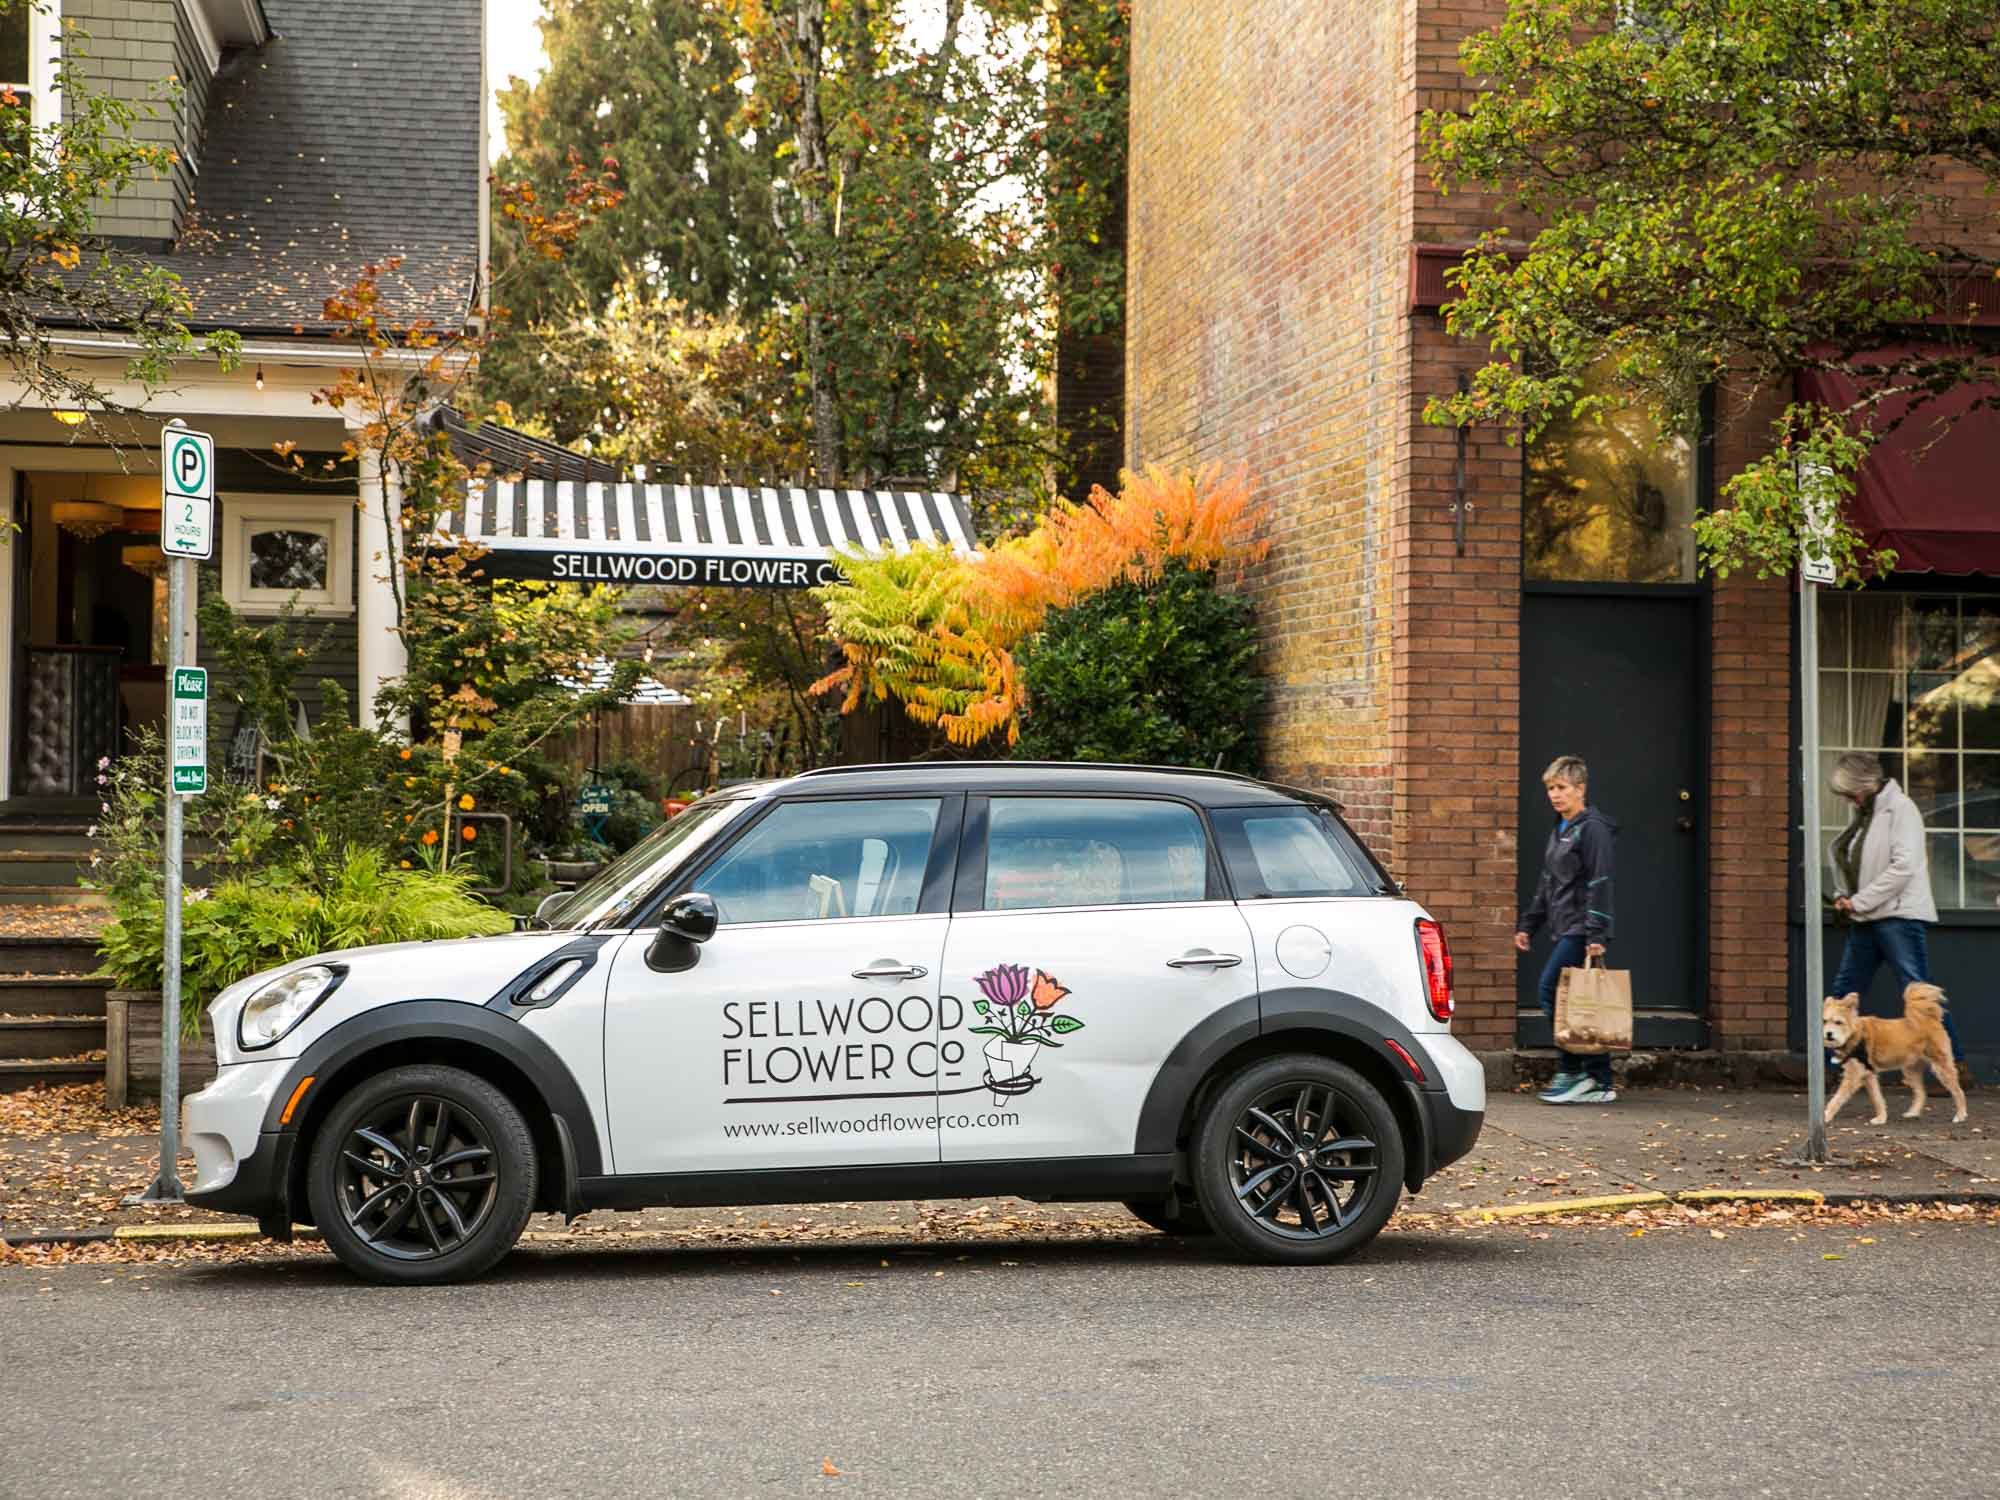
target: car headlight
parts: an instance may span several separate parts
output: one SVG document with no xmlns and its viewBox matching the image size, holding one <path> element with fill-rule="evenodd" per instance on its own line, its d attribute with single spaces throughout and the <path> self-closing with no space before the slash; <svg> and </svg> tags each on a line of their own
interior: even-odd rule
<svg viewBox="0 0 2000 1500">
<path fill-rule="evenodd" d="M 278 978 L 253 993 L 244 1003 L 238 1020 L 238 1041 L 243 1050 L 257 1050 L 274 1044 L 289 1032 L 346 977 L 345 967 L 332 965 L 309 965 Z"/>
</svg>

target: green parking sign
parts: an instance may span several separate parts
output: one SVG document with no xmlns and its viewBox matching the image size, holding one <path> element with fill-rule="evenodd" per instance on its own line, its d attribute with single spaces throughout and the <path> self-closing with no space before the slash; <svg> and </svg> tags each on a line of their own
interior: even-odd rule
<svg viewBox="0 0 2000 1500">
<path fill-rule="evenodd" d="M 208 770 L 207 717 L 208 675 L 206 670 L 198 667 L 176 667 L 172 669 L 171 720 L 171 789 L 175 794 L 191 796 L 206 792 Z"/>
</svg>

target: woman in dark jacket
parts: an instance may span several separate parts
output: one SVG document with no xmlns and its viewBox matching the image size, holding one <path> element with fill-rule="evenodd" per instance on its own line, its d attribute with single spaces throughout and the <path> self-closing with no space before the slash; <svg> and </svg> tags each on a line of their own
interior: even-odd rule
<svg viewBox="0 0 2000 1500">
<path fill-rule="evenodd" d="M 1612 930 L 1615 823 L 1587 805 L 1588 767 L 1580 757 L 1561 756 L 1550 764 L 1542 779 L 1559 822 L 1547 843 L 1535 897 L 1517 923 L 1515 946 L 1528 952 L 1534 933 L 1546 923 L 1555 942 L 1540 979 L 1539 1000 L 1553 1021 L 1557 988 L 1563 970 L 1603 956 Z M 1608 1104 L 1616 1100 L 1609 1054 L 1578 1054 L 1562 1051 L 1558 1074 L 1539 1098 L 1550 1104 Z"/>
</svg>

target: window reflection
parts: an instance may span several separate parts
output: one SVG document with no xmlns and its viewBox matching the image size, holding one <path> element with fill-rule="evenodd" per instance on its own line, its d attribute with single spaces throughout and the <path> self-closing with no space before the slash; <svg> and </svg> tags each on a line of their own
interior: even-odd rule
<svg viewBox="0 0 2000 1500">
<path fill-rule="evenodd" d="M 1528 447 L 1524 466 L 1523 574 L 1529 580 L 1661 583 L 1694 582 L 1696 575 L 1692 525 L 1697 501 L 1693 444 L 1684 437 L 1666 434 L 1644 410 L 1626 407 L 1592 419 L 1554 421 Z M 1585 391 L 1599 395 L 1610 389 L 1611 367 L 1607 361 L 1585 376 Z"/>
<path fill-rule="evenodd" d="M 329 585 L 329 538 L 325 532 L 299 529 L 275 529 L 254 532 L 249 539 L 249 588 L 287 592 L 328 590 Z"/>
<path fill-rule="evenodd" d="M 1823 757 L 1828 768 L 1839 752 L 1850 749 L 1875 751 L 1922 811 L 1929 832 L 1933 893 L 1938 906 L 1991 909 L 2000 906 L 2000 600 L 1947 594 L 1884 593 L 1824 594 L 1821 601 L 1821 724 Z M 1826 803 L 1823 835 L 1845 824 L 1845 808 Z"/>
</svg>

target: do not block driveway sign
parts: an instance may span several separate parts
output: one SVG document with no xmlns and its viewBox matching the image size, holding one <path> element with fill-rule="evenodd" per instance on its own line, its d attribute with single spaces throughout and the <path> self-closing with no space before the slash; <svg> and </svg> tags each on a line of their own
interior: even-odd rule
<svg viewBox="0 0 2000 1500">
<path fill-rule="evenodd" d="M 169 555 L 206 559 L 212 555 L 215 484 L 215 442 L 210 434 L 170 426 L 163 434 L 162 461 L 163 493 L 162 550 Z"/>
<path fill-rule="evenodd" d="M 208 673 L 199 667 L 176 667 L 172 669 L 171 760 L 171 783 L 174 794 L 193 796 L 203 794 L 207 788 L 208 761 L 207 723 Z"/>
</svg>

